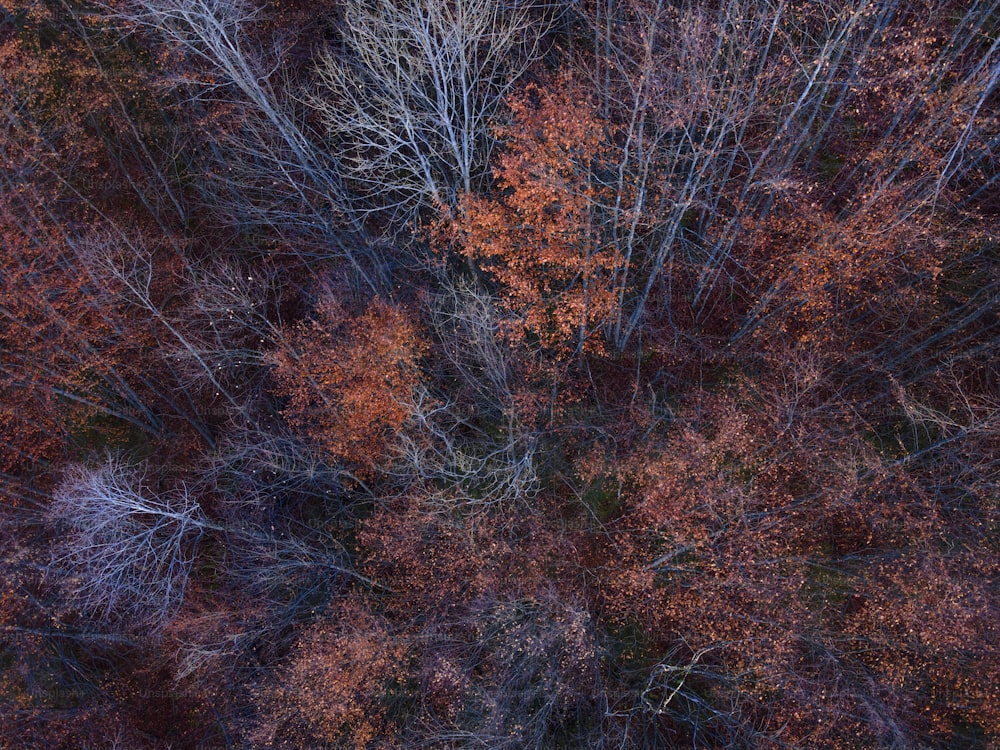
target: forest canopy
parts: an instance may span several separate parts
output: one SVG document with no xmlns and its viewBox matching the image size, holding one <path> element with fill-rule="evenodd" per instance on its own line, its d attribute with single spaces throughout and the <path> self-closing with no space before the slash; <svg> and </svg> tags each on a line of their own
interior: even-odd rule
<svg viewBox="0 0 1000 750">
<path fill-rule="evenodd" d="M 1 0 L 0 22 L 0 744 L 14 748 L 918 748 L 995 748 L 1000 739 L 1000 0 L 392 0 Z"/>
</svg>

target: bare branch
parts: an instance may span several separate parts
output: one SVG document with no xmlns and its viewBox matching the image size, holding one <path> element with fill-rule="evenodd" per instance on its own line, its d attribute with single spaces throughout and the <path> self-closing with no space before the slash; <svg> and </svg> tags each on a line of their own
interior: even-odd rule
<svg viewBox="0 0 1000 750">
<path fill-rule="evenodd" d="M 103 621 L 121 620 L 134 626 L 158 630 L 167 624 L 182 602 L 198 540 L 207 529 L 219 529 L 208 521 L 198 504 L 183 487 L 154 495 L 147 484 L 147 468 L 130 466 L 121 456 L 110 455 L 104 464 L 97 467 L 74 466 L 67 469 L 63 482 L 55 494 L 50 511 L 51 517 L 65 525 L 68 531 L 62 552 L 62 560 L 77 569 L 73 592 L 84 608 L 93 612 Z"/>
<path fill-rule="evenodd" d="M 477 189 L 485 178 L 491 143 L 488 128 L 517 80 L 538 55 L 542 27 L 530 17 L 526 4 L 506 4 L 491 0 L 460 0 L 451 3 L 432 0 L 348 0 L 344 12 L 347 22 L 343 50 L 326 52 L 318 66 L 323 86 L 311 102 L 325 119 L 333 137 L 345 145 L 344 165 L 358 191 L 374 210 L 391 214 L 399 224 L 423 206 L 452 210 L 459 195 Z"/>
</svg>

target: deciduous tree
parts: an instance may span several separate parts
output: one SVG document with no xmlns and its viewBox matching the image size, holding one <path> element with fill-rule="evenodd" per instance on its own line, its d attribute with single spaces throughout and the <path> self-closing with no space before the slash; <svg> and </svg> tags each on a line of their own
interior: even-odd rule
<svg viewBox="0 0 1000 750">
<path fill-rule="evenodd" d="M 481 264 L 500 282 L 507 305 L 530 334 L 559 356 L 600 348 L 599 329 L 613 317 L 616 300 L 613 293 L 614 276 L 622 271 L 622 258 L 617 249 L 603 241 L 602 204 L 610 198 L 596 174 L 608 163 L 609 125 L 599 118 L 584 89 L 566 77 L 544 88 L 530 84 L 522 94 L 510 101 L 513 122 L 496 130 L 505 147 L 495 173 L 499 194 L 496 199 L 468 194 L 463 197 L 456 225 L 463 253 Z"/>
<path fill-rule="evenodd" d="M 301 429 L 331 457 L 357 469 L 360 477 L 369 477 L 381 469 L 390 456 L 389 446 L 394 433 L 401 428 L 409 413 L 405 403 L 419 382 L 419 361 L 425 349 L 419 329 L 412 323 L 403 309 L 380 300 L 374 300 L 362 314 L 352 318 L 335 299 L 327 297 L 321 303 L 315 319 L 302 323 L 290 339 L 290 346 L 275 353 L 276 377 L 282 391 L 289 399 L 284 412 L 291 424 Z"/>
<path fill-rule="evenodd" d="M 348 1 L 344 7 L 343 47 L 329 50 L 321 59 L 319 70 L 322 87 L 312 101 L 343 150 L 343 166 L 362 203 L 358 207 L 384 212 L 394 219 L 390 226 L 398 230 L 420 207 L 452 211 L 461 195 L 484 187 L 492 147 L 490 126 L 516 82 L 539 53 L 544 21 L 525 3 L 504 4 L 493 0 L 402 0 Z"/>
</svg>

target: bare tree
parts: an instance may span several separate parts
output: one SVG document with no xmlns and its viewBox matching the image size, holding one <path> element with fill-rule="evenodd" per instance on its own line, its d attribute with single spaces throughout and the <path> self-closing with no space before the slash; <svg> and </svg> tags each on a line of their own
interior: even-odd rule
<svg viewBox="0 0 1000 750">
<path fill-rule="evenodd" d="M 399 437 L 400 465 L 396 468 L 404 482 L 419 482 L 443 508 L 463 507 L 475 511 L 531 497 L 538 491 L 539 479 L 535 467 L 537 436 L 526 423 L 516 403 L 514 355 L 503 340 L 500 316 L 490 295 L 466 280 L 446 280 L 432 312 L 435 330 L 447 361 L 459 375 L 459 391 L 452 394 L 431 393 L 425 386 L 416 390 L 409 404 L 409 424 Z"/>
<path fill-rule="evenodd" d="M 594 177 L 610 196 L 594 207 L 603 240 L 625 259 L 615 279 L 618 315 L 608 324 L 607 337 L 621 350 L 642 326 L 652 297 L 666 298 L 665 314 L 672 315 L 671 295 L 686 288 L 694 321 L 709 320 L 722 295 L 743 295 L 764 300 L 736 337 L 744 337 L 788 290 L 782 284 L 761 294 L 751 287 L 756 277 L 736 249 L 748 225 L 768 218 L 783 197 L 834 204 L 852 194 L 849 209 L 860 213 L 900 193 L 898 221 L 945 206 L 955 185 L 978 170 L 990 184 L 997 180 L 988 155 L 996 152 L 996 120 L 984 105 L 1000 84 L 995 35 L 990 32 L 996 2 L 971 3 L 950 39 L 941 39 L 934 62 L 892 75 L 907 77 L 907 93 L 887 95 L 885 105 L 894 109 L 878 141 L 858 147 L 835 178 L 815 179 L 822 161 L 836 162 L 838 137 L 860 107 L 856 91 L 869 85 L 892 89 L 892 77 L 884 75 L 884 55 L 893 53 L 890 30 L 909 21 L 907 7 L 896 0 L 855 0 L 845 3 L 813 3 L 805 10 L 784 2 L 666 3 L 659 0 L 594 1 L 580 16 L 593 35 L 595 54 L 586 62 L 602 116 L 616 126 L 614 161 Z M 916 179 L 912 174 L 917 163 L 926 167 Z M 933 103 L 943 90 L 948 102 Z"/>
<path fill-rule="evenodd" d="M 437 402 L 425 389 L 416 394 L 412 403 L 409 429 L 400 436 L 401 466 L 397 469 L 408 484 L 419 482 L 426 497 L 445 511 L 460 505 L 475 512 L 498 504 L 526 500 L 537 492 L 540 484 L 535 465 L 536 458 L 537 436 L 522 427 L 513 416 L 506 425 L 501 425 L 496 435 L 462 416 L 455 401 Z"/>
<path fill-rule="evenodd" d="M 661 288 L 670 299 L 680 269 L 698 269 L 692 301 L 696 318 L 705 314 L 711 293 L 719 283 L 731 282 L 734 268 L 733 248 L 743 221 L 767 210 L 775 193 L 790 184 L 792 162 L 808 154 L 816 139 L 817 117 L 847 68 L 867 52 L 876 33 L 865 22 L 873 13 L 867 0 L 830 8 L 818 2 L 811 11 L 812 27 L 806 30 L 782 2 L 729 2 L 711 7 L 696 3 L 669 4 L 657 0 L 599 1 L 586 16 L 596 45 L 592 75 L 603 115 L 622 124 L 615 164 L 601 181 L 610 186 L 613 198 L 600 208 L 606 240 L 618 249 L 625 261 L 616 277 L 617 316 L 608 327 L 608 336 L 622 350 L 641 325 L 651 296 Z"/>
<path fill-rule="evenodd" d="M 251 421 L 263 397 L 267 372 L 272 368 L 267 353 L 279 348 L 286 342 L 280 302 L 287 279 L 267 260 L 251 265 L 232 259 L 188 265 L 182 287 L 186 304 L 172 313 L 176 330 L 184 337 L 166 343 L 164 357 L 173 364 L 180 381 L 190 384 L 191 390 L 210 389 L 205 395 L 211 402 L 219 390 L 215 383 L 223 386 L 230 408 L 234 405 L 229 396 L 243 406 L 238 410 L 214 410 L 215 415 L 236 417 L 243 423 Z"/>
<path fill-rule="evenodd" d="M 112 455 L 98 467 L 73 466 L 68 469 L 53 499 L 49 513 L 68 530 L 61 552 L 64 561 L 75 569 L 74 593 L 84 608 L 104 621 L 117 620 L 139 627 L 161 629 L 170 619 L 182 602 L 198 541 L 207 530 L 221 530 L 209 521 L 183 485 L 168 491 L 152 491 L 147 469 L 141 466 L 130 466 L 122 456 Z"/>
<path fill-rule="evenodd" d="M 184 396 L 194 404 L 192 388 L 199 381 L 205 382 L 212 389 L 212 398 L 221 398 L 232 408 L 233 412 L 249 419 L 250 413 L 244 398 L 233 384 L 225 383 L 218 360 L 219 352 L 190 334 L 182 323 L 167 312 L 157 291 L 157 274 L 154 250 L 144 237 L 131 235 L 124 231 L 119 234 L 94 233 L 77 241 L 78 254 L 83 267 L 95 276 L 113 284 L 125 302 L 152 319 L 169 334 L 164 351 L 173 351 L 173 360 L 183 360 L 187 366 L 176 370 L 174 374 L 189 375 L 180 384 Z M 215 441 L 203 421 L 189 416 L 189 421 L 210 446 Z M 235 360 L 238 352 L 227 352 L 226 357 Z M 184 414 L 186 410 L 177 404 L 178 413 Z M 232 293 L 234 297 L 238 296 L 234 285 Z"/>
<path fill-rule="evenodd" d="M 511 406 L 515 392 L 516 356 L 505 339 L 503 327 L 510 322 L 503 319 L 494 298 L 486 291 L 467 278 L 444 278 L 432 309 L 433 326 L 447 359 L 460 375 L 465 386 L 475 394 L 479 411 L 487 410 L 499 416 L 512 414 Z"/>
<path fill-rule="evenodd" d="M 129 29 L 146 29 L 184 60 L 173 84 L 188 92 L 191 101 L 207 109 L 223 101 L 233 110 L 227 125 L 208 146 L 212 165 L 205 176 L 206 201 L 216 210 L 225 204 L 239 222 L 268 227 L 297 246 L 304 237 L 322 254 L 344 258 L 364 282 L 375 289 L 385 262 L 354 218 L 351 195 L 346 194 L 336 160 L 309 126 L 293 95 L 298 86 L 288 79 L 285 57 L 289 46 L 276 38 L 270 47 L 251 38 L 251 30 L 261 18 L 261 10 L 239 0 L 135 0 L 111 11 Z"/>
<path fill-rule="evenodd" d="M 218 450 L 207 457 L 202 479 L 219 499 L 220 512 L 226 524 L 235 528 L 266 528 L 280 522 L 280 516 L 310 503 L 324 507 L 324 518 L 331 519 L 346 511 L 344 503 L 348 493 L 345 480 L 359 485 L 361 481 L 341 468 L 325 463 L 319 454 L 306 443 L 290 434 L 284 434 L 276 429 L 239 429 L 226 434 L 219 442 Z"/>
<path fill-rule="evenodd" d="M 430 642 L 423 686 L 429 698 L 421 744 L 438 747 L 547 748 L 556 746 L 599 747 L 609 704 L 598 665 L 604 650 L 589 614 L 576 603 L 562 600 L 555 592 L 545 592 L 536 598 L 512 600 L 487 599 L 476 603 L 468 613 L 463 642 Z M 439 697 L 435 693 L 450 682 L 452 690 Z M 452 711 L 434 710 L 442 703 Z"/>
<path fill-rule="evenodd" d="M 170 623 L 182 603 L 199 541 L 210 533 L 226 554 L 225 578 L 244 592 L 252 591 L 261 602 L 293 619 L 309 592 L 324 587 L 335 587 L 353 579 L 373 587 L 378 584 L 354 572 L 342 543 L 326 528 L 316 528 L 294 518 L 284 519 L 266 510 L 278 511 L 278 494 L 325 493 L 319 486 L 336 487 L 332 478 L 318 474 L 295 456 L 279 455 L 289 448 L 275 439 L 258 450 L 245 447 L 248 477 L 233 477 L 231 465 L 220 474 L 206 474 L 197 488 L 180 483 L 164 489 L 155 485 L 148 463 L 130 464 L 122 455 L 112 454 L 97 466 L 69 466 L 48 510 L 49 519 L 67 531 L 57 553 L 61 567 L 71 570 L 70 587 L 82 611 L 126 629 L 145 629 L 157 634 Z M 262 493 L 242 503 L 230 502 L 226 516 L 217 522 L 206 515 L 194 495 L 207 490 L 224 496 L 248 491 Z M 289 476 L 301 486 L 290 486 Z M 257 471 L 271 476 L 255 476 Z"/>
<path fill-rule="evenodd" d="M 319 71 L 323 86 L 312 101 L 345 151 L 343 164 L 354 186 L 372 210 L 387 211 L 401 222 L 422 206 L 451 210 L 460 194 L 478 188 L 485 178 L 491 145 L 489 127 L 509 92 L 539 52 L 543 26 L 531 16 L 527 3 L 502 3 L 497 0 L 373 0 L 348 0 L 344 7 L 345 25 L 342 47 L 329 50 L 320 60 Z"/>
</svg>

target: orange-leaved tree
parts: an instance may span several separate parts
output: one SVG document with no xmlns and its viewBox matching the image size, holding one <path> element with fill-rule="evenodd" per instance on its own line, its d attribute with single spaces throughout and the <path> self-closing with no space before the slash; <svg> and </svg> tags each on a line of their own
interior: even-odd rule
<svg viewBox="0 0 1000 750">
<path fill-rule="evenodd" d="M 601 346 L 593 335 L 610 318 L 614 309 L 613 279 L 623 264 L 619 253 L 601 241 L 601 203 L 606 191 L 597 177 L 602 164 L 610 163 L 610 125 L 599 117 L 589 96 L 571 79 L 563 76 L 546 89 L 533 84 L 511 101 L 512 123 L 497 127 L 497 135 L 507 146 L 494 173 L 498 190 L 495 198 L 467 194 L 459 205 L 457 232 L 464 254 L 477 262 L 501 283 L 506 303 L 522 319 L 524 330 L 560 357 Z"/>
<path fill-rule="evenodd" d="M 321 620 L 306 630 L 290 655 L 281 680 L 260 690 L 257 697 L 264 719 L 255 730 L 254 740 L 266 747 L 287 746 L 277 738 L 282 737 L 298 746 L 333 746 L 358 749 L 395 746 L 395 728 L 388 712 L 391 691 L 406 679 L 407 641 L 394 633 L 360 601 L 351 599 L 340 605 L 331 617 Z"/>
<path fill-rule="evenodd" d="M 289 398 L 284 414 L 291 424 L 302 431 L 330 456 L 355 469 L 359 477 L 370 477 L 388 454 L 390 436 L 403 425 L 410 412 L 404 402 L 419 381 L 419 361 L 425 348 L 417 328 L 401 308 L 376 298 L 360 316 L 351 317 L 337 301 L 328 296 L 319 306 L 315 318 L 301 324 L 288 338 L 289 344 L 275 355 L 278 391 Z"/>
</svg>

